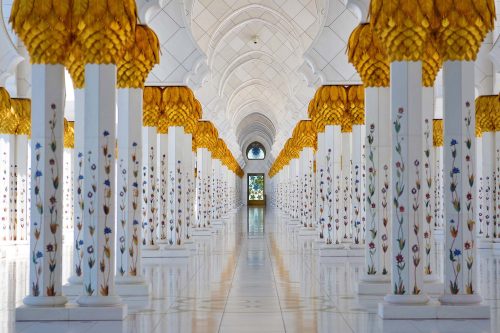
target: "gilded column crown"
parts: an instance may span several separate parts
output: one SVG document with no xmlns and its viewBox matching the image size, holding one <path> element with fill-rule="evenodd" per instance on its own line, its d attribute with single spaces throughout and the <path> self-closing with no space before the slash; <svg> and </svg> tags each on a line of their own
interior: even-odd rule
<svg viewBox="0 0 500 333">
<path fill-rule="evenodd" d="M 341 125 L 343 113 L 346 107 L 347 103 L 347 92 L 344 86 L 338 86 L 331 85 L 320 87 L 316 92 L 314 98 L 314 103 L 317 110 L 317 116 L 323 118 L 325 125 Z"/>
<path fill-rule="evenodd" d="M 117 73 L 117 86 L 120 88 L 144 88 L 144 83 L 149 73 L 156 64 L 159 64 L 160 59 L 159 52 L 159 41 L 157 36 L 152 29 L 144 25 L 137 25 L 135 29 L 134 42 L 127 47 L 124 52 L 123 55 L 118 62 Z"/>
<path fill-rule="evenodd" d="M 353 85 L 348 87 L 348 106 L 352 121 L 352 125 L 361 125 L 365 124 L 365 114 L 364 91 L 364 87 L 361 85 Z"/>
<path fill-rule="evenodd" d="M 65 60 L 64 64 L 68 71 L 71 77 L 73 84 L 74 89 L 80 89 L 84 88 L 85 83 L 84 76 L 85 68 L 84 57 L 80 43 L 73 42 L 69 49 L 67 56 Z"/>
<path fill-rule="evenodd" d="M 71 32 L 70 25 L 72 18 L 72 14 L 71 9 L 74 4 L 73 0 L 14 0 L 9 20 L 13 29 L 25 45 L 30 55 L 31 62 L 35 64 L 64 64 L 71 42 Z"/>
<path fill-rule="evenodd" d="M 388 87 L 390 82 L 390 64 L 389 59 L 385 50 L 381 45 L 379 39 L 374 33 L 373 29 L 370 23 L 362 23 L 354 29 L 349 38 L 348 45 L 348 60 L 355 67 L 363 82 L 364 86 L 369 87 Z"/>
<path fill-rule="evenodd" d="M 439 147 L 443 146 L 444 142 L 444 131 L 443 120 L 441 119 L 433 119 L 433 146 L 435 147 Z"/>
<path fill-rule="evenodd" d="M 317 145 L 317 134 L 315 130 L 314 126 L 311 120 L 300 120 L 297 124 L 293 131 L 292 137 L 296 145 L 302 150 L 303 148 L 310 147 L 316 149 Z"/>
<path fill-rule="evenodd" d="M 405 0 L 371 0 L 369 13 L 372 26 L 386 51 L 390 61 L 417 61 L 423 59 L 424 47 L 431 33 L 431 27 L 437 24 L 434 6 L 434 0 L 411 1 Z"/>
<path fill-rule="evenodd" d="M 146 86 L 143 91 L 143 127 L 157 127 L 160 113 L 160 109 L 162 102 L 162 88 L 160 87 Z"/>
<path fill-rule="evenodd" d="M 224 148 L 225 144 L 223 140 L 220 138 L 218 138 L 214 146 L 211 151 L 212 155 L 213 158 L 217 159 L 222 160 L 222 159 L 224 155 Z"/>
<path fill-rule="evenodd" d="M 286 155 L 289 160 L 296 158 L 300 157 L 299 156 L 300 147 L 297 146 L 293 138 L 289 138 L 286 142 L 282 151 L 284 150 Z"/>
<path fill-rule="evenodd" d="M 323 118 L 319 116 L 319 114 L 317 109 L 315 106 L 315 102 L 313 98 L 309 103 L 308 108 L 308 116 L 311 120 L 312 121 L 314 126 L 317 133 L 321 133 L 325 131 L 325 122 Z"/>
<path fill-rule="evenodd" d="M 499 95 L 488 95 L 486 96 L 481 96 L 477 97 L 475 102 L 476 114 L 476 126 L 481 133 L 495 131 L 495 126 L 496 116 L 500 111 Z"/>
<path fill-rule="evenodd" d="M 435 0 L 435 6 L 440 22 L 438 29 L 436 30 L 438 45 L 444 61 L 453 60 L 463 60 L 468 61 L 475 60 L 485 35 L 494 28 L 495 12 L 495 0 Z"/>
<path fill-rule="evenodd" d="M 10 96 L 8 92 L 5 88 L 1 87 L 0 88 L 0 134 L 15 134 L 18 124 L 18 118 L 11 105 L 11 101 Z"/>
<path fill-rule="evenodd" d="M 72 121 L 68 121 L 65 117 L 64 122 L 64 148 L 69 148 L 73 149 L 74 147 L 74 122 Z"/>
<path fill-rule="evenodd" d="M 81 0 L 73 0 L 72 17 L 72 32 L 74 33 L 76 42 L 81 44 L 81 47 L 84 52 L 84 59 L 85 63 L 98 64 L 118 64 L 123 55 L 123 53 L 134 41 L 134 32 L 136 28 L 137 16 L 136 2 L 133 0 L 125 0 L 121 1 L 111 0 L 101 0 L 97 1 Z M 66 1 L 52 0 L 55 3 L 66 3 Z"/>
<path fill-rule="evenodd" d="M 193 135 L 193 143 L 196 148 L 205 148 L 209 149 L 215 145 L 217 141 L 218 136 L 218 132 L 214 125 L 209 121 L 198 121 L 195 133 Z"/>
<path fill-rule="evenodd" d="M 184 127 L 184 130 L 188 133 L 193 133 L 196 127 L 196 124 L 199 118 L 200 111 L 197 110 L 196 100 L 192 91 L 188 87 L 180 86 L 175 86 L 173 87 L 167 87 L 163 90 L 162 99 L 162 108 L 165 112 L 169 127 L 178 126 Z"/>
<path fill-rule="evenodd" d="M 15 134 L 22 135 L 26 135 L 31 136 L 31 100 L 24 98 L 12 98 L 11 101 L 11 105 L 14 112 L 17 116 L 17 126 Z"/>
<path fill-rule="evenodd" d="M 429 37 L 424 47 L 424 57 L 422 63 L 422 83 L 424 87 L 433 87 L 435 79 L 442 65 L 442 58 L 438 51 L 437 47 L 437 43 L 434 37 Z"/>
</svg>

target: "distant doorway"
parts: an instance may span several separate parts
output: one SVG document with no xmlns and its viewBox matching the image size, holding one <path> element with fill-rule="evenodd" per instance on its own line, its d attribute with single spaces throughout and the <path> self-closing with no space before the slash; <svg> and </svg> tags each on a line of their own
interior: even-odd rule
<svg viewBox="0 0 500 333">
<path fill-rule="evenodd" d="M 262 172 L 258 174 L 248 174 L 247 179 L 247 201 L 249 206 L 265 206 L 265 176 Z"/>
</svg>

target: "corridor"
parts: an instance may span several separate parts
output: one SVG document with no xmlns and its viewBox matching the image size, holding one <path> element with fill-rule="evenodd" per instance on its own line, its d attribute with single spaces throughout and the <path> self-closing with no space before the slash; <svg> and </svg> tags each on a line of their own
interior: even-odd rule
<svg viewBox="0 0 500 333">
<path fill-rule="evenodd" d="M 68 332 L 142 332 L 146 333 L 219 332 L 324 332 L 333 333 L 360 332 L 416 332 L 498 332 L 500 328 L 500 290 L 496 283 L 500 273 L 500 257 L 489 255 L 486 262 L 480 252 L 480 286 L 486 302 L 492 306 L 492 320 L 414 321 L 382 320 L 374 313 L 379 297 L 359 298 L 354 290 L 363 268 L 363 258 L 334 258 L 327 262 L 320 262 L 312 247 L 312 240 L 300 239 L 286 231 L 284 222 L 273 210 L 255 207 L 241 207 L 238 213 L 234 214 L 217 236 L 209 237 L 200 243 L 197 253 L 185 261 L 169 259 L 144 262 L 144 275 L 152 284 L 152 299 L 148 301 L 125 297 L 130 312 L 125 322 L 14 322 L 14 311 L 16 304 L 20 305 L 27 290 L 26 274 L 27 270 L 26 255 L 0 260 L 0 281 L 7 283 L 7 287 L 0 289 L 0 332 L 49 333 Z M 72 256 L 65 250 L 65 260 Z M 64 272 L 64 280 L 70 272 Z M 65 249 L 71 250 L 71 246 L 66 245 Z"/>
</svg>

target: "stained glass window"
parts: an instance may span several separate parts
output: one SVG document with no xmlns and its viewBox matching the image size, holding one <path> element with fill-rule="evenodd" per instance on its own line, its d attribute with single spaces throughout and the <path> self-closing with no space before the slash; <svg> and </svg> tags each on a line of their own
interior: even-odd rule
<svg viewBox="0 0 500 333">
<path fill-rule="evenodd" d="M 248 146 L 247 151 L 247 158 L 250 160 L 261 160 L 265 158 L 265 149 L 261 143 L 257 142 L 253 142 Z"/>
<path fill-rule="evenodd" d="M 258 175 L 249 175 L 248 178 L 248 199 L 251 200 L 264 200 L 264 177 L 263 173 Z"/>
</svg>

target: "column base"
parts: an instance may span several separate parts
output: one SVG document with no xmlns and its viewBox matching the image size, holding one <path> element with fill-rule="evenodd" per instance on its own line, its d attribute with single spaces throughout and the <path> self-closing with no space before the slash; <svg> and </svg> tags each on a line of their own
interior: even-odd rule
<svg viewBox="0 0 500 333">
<path fill-rule="evenodd" d="M 460 294 L 462 295 L 454 295 L 446 294 L 438 298 L 441 304 L 446 305 L 458 305 L 456 306 L 465 305 L 477 305 L 481 303 L 482 302 L 482 298 L 481 296 L 476 294 L 468 295 Z"/>
<path fill-rule="evenodd" d="M 211 228 L 205 228 L 201 227 L 199 228 L 193 228 L 192 231 L 192 237 L 203 237 L 212 236 L 212 232 Z"/>
<path fill-rule="evenodd" d="M 123 277 L 119 276 L 115 276 L 115 290 L 118 295 L 124 297 L 151 297 L 151 284 L 146 282 L 143 277 L 139 276 L 127 276 Z"/>
<path fill-rule="evenodd" d="M 183 246 L 172 246 L 168 245 L 157 250 L 142 250 L 142 258 L 189 258 L 190 254 L 189 249 Z"/>
<path fill-rule="evenodd" d="M 128 311 L 127 305 L 123 304 L 119 304 L 105 307 L 107 308 L 104 312 L 102 306 L 89 306 L 83 307 L 73 303 L 58 307 L 34 307 L 23 305 L 17 308 L 16 309 L 16 321 L 121 321 L 126 318 Z"/>
<path fill-rule="evenodd" d="M 496 253 L 496 251 L 500 251 L 500 241 L 499 239 L 495 239 L 495 240 L 492 244 L 492 248 Z"/>
<path fill-rule="evenodd" d="M 491 238 L 477 238 L 476 241 L 478 250 L 479 249 L 491 249 L 493 246 L 493 239 Z"/>
<path fill-rule="evenodd" d="M 142 248 L 142 250 L 149 250 L 147 251 L 155 250 L 159 250 L 160 246 L 158 245 L 143 245 Z"/>
<path fill-rule="evenodd" d="M 24 305 L 25 305 L 29 307 L 59 307 L 63 306 L 67 303 L 67 299 L 66 297 L 61 295 L 59 296 L 40 296 L 34 297 L 36 296 L 27 295 L 23 300 Z"/>
<path fill-rule="evenodd" d="M 76 302 L 82 307 L 111 307 L 119 305 L 123 304 L 122 303 L 122 299 L 118 296 L 114 295 L 110 296 L 94 296 L 82 295 L 77 298 Z"/>
<path fill-rule="evenodd" d="M 365 245 L 363 244 L 353 244 L 355 243 L 351 244 L 350 243 L 349 248 L 352 250 L 360 250 L 364 251 Z"/>
<path fill-rule="evenodd" d="M 424 277 L 424 285 L 423 289 L 424 293 L 431 295 L 442 295 L 444 290 L 444 283 L 440 281 L 437 277 L 430 278 L 427 281 L 425 275 Z"/>
<path fill-rule="evenodd" d="M 212 220 L 211 222 L 211 226 L 212 226 L 217 229 L 221 229 L 224 225 L 224 221 L 220 220 Z"/>
<path fill-rule="evenodd" d="M 196 252 L 197 248 L 196 244 L 193 239 L 189 239 L 185 241 L 184 242 L 183 246 L 188 249 L 188 250 L 192 252 Z"/>
<path fill-rule="evenodd" d="M 437 302 L 433 302 L 425 305 L 410 305 L 392 304 L 386 302 L 378 304 L 378 315 L 383 319 L 455 319 L 490 319 L 490 307 L 487 305 L 441 305 Z"/>
<path fill-rule="evenodd" d="M 384 296 L 390 293 L 391 285 L 389 276 L 385 278 L 379 276 L 373 277 L 367 275 L 360 280 L 358 284 L 358 295 Z"/>
<path fill-rule="evenodd" d="M 319 256 L 322 257 L 347 257 L 347 252 L 348 252 L 344 245 L 340 244 L 326 244 L 319 248 Z"/>
<path fill-rule="evenodd" d="M 299 229 L 298 234 L 299 237 L 314 237 L 318 235 L 320 233 L 313 227 L 301 227 L 303 228 Z"/>
<path fill-rule="evenodd" d="M 82 277 L 79 277 L 75 275 L 73 275 L 68 278 L 68 283 L 64 284 L 62 287 L 63 294 L 67 296 L 76 296 L 83 295 L 84 292 L 83 281 Z"/>
</svg>

